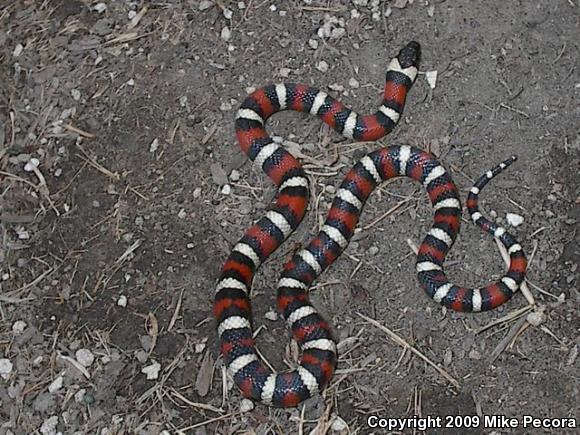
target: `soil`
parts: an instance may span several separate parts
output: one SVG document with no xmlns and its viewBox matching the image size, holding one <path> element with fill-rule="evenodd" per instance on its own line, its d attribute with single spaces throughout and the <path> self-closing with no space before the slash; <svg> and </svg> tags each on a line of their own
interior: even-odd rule
<svg viewBox="0 0 580 435">
<path fill-rule="evenodd" d="M 574 429 L 522 427 L 524 415 L 548 419 L 579 418 L 579 303 L 580 201 L 580 8 L 577 0 L 539 1 L 278 1 L 137 1 L 0 1 L 0 316 L 0 434 L 124 434 L 192 433 L 197 434 L 383 433 L 474 434 L 575 433 Z M 414 276 L 414 255 L 406 240 L 419 244 L 431 222 L 433 211 L 421 186 L 403 178 L 383 185 L 368 201 L 356 236 L 341 257 L 317 281 L 311 297 L 333 326 L 340 344 L 338 371 L 324 395 L 294 409 L 274 409 L 246 402 L 224 372 L 211 311 L 216 278 L 231 248 L 249 225 L 263 215 L 275 194 L 274 185 L 238 150 L 233 130 L 236 108 L 251 89 L 279 81 L 303 82 L 321 88 L 363 114 L 376 111 L 388 61 L 411 39 L 422 43 L 421 74 L 410 93 L 402 121 L 392 134 L 376 143 L 354 143 L 339 136 L 313 116 L 282 112 L 269 120 L 268 130 L 305 156 L 313 193 L 308 215 L 297 231 L 261 268 L 253 284 L 254 320 L 260 352 L 279 370 L 295 363 L 295 350 L 276 306 L 274 285 L 286 258 L 316 234 L 343 174 L 365 153 L 389 144 L 410 144 L 432 151 L 451 172 L 464 198 L 474 179 L 514 153 L 519 160 L 485 189 L 481 203 L 486 215 L 507 226 L 507 212 L 523 217 L 523 224 L 510 228 L 531 260 L 527 282 L 535 302 L 532 307 L 521 292 L 496 311 L 474 315 L 446 311 L 423 294 Z M 501 276 L 505 266 L 493 240 L 468 222 L 466 213 L 461 233 L 446 262 L 450 279 L 467 286 L 481 286 Z M 480 416 L 474 428 L 374 429 L 366 424 L 370 414 L 390 419 L 418 416 Z M 514 416 L 519 427 L 488 427 L 483 416 Z M 380 323 L 408 343 L 405 348 L 361 314 Z"/>
</svg>

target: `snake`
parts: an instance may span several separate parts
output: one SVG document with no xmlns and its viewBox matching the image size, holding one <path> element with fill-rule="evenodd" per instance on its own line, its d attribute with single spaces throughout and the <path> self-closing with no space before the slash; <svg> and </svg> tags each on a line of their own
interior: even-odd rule
<svg viewBox="0 0 580 435">
<path fill-rule="evenodd" d="M 317 277 L 336 260 L 349 243 L 365 202 L 373 190 L 382 182 L 398 176 L 408 177 L 423 184 L 434 210 L 433 223 L 419 248 L 415 265 L 420 285 L 433 300 L 456 311 L 479 312 L 493 309 L 509 300 L 524 280 L 527 261 L 521 245 L 505 229 L 484 217 L 478 207 L 478 194 L 487 183 L 515 161 L 515 156 L 499 164 L 479 178 L 469 192 L 466 205 L 472 221 L 485 232 L 497 238 L 509 253 L 509 269 L 499 280 L 482 288 L 470 289 L 450 283 L 444 272 L 443 261 L 458 235 L 462 210 L 458 190 L 450 174 L 431 153 L 409 145 L 394 145 L 380 148 L 365 155 L 349 170 L 338 188 L 325 221 L 317 235 L 285 264 L 277 286 L 277 305 L 300 348 L 300 356 L 295 370 L 275 372 L 262 361 L 257 351 L 253 334 L 250 295 L 251 283 L 258 268 L 290 235 L 304 218 L 309 200 L 309 183 L 305 171 L 297 159 L 269 135 L 265 128 L 266 119 L 277 112 L 291 110 L 316 116 L 343 136 L 359 141 L 375 141 L 391 132 L 400 119 L 407 95 L 417 77 L 421 52 L 420 44 L 412 40 L 388 64 L 382 102 L 375 114 L 360 115 L 323 91 L 304 84 L 288 83 L 271 84 L 257 89 L 246 97 L 237 110 L 235 125 L 237 141 L 242 150 L 277 186 L 277 194 L 264 216 L 251 226 L 234 246 L 221 270 L 216 286 L 213 309 L 221 353 L 228 372 L 244 397 L 265 405 L 276 407 L 293 407 L 323 391 L 333 376 L 337 363 L 337 346 L 330 325 L 309 301 L 308 289 Z"/>
</svg>

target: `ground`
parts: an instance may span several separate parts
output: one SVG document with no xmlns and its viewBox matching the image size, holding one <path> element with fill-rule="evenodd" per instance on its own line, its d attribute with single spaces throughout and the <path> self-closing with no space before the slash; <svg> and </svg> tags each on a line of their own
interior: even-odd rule
<svg viewBox="0 0 580 435">
<path fill-rule="evenodd" d="M 456 416 L 505 416 L 518 418 L 519 427 L 428 429 L 428 434 L 467 433 L 481 434 L 566 433 L 563 429 L 522 428 L 524 414 L 540 418 L 579 418 L 578 330 L 580 106 L 580 8 L 577 0 L 538 1 L 279 1 L 136 1 L 0 1 L 0 174 L 1 262 L 0 433 L 198 434 L 269 433 L 388 433 L 368 426 L 367 417 Z M 411 39 L 423 44 L 422 72 L 410 93 L 402 122 L 392 134 L 376 143 L 356 143 L 343 139 L 314 117 L 290 112 L 274 116 L 267 126 L 291 151 L 300 153 L 311 180 L 313 194 L 306 220 L 260 270 L 253 284 L 254 320 L 260 352 L 279 370 L 295 363 L 296 353 L 276 308 L 274 283 L 287 256 L 317 233 L 341 177 L 364 153 L 389 144 L 409 144 L 433 151 L 451 172 L 464 197 L 474 179 L 513 153 L 520 159 L 481 194 L 484 213 L 507 226 L 507 212 L 523 217 L 522 225 L 510 227 L 531 260 L 527 283 L 536 305 L 530 307 L 522 292 L 496 311 L 474 315 L 446 311 L 422 293 L 414 275 L 414 255 L 406 240 L 418 244 L 430 225 L 433 211 L 421 186 L 403 178 L 381 186 L 366 205 L 356 238 L 332 267 L 317 280 L 311 297 L 333 326 L 341 347 L 338 371 L 323 397 L 286 411 L 247 403 L 224 375 L 211 311 L 215 281 L 232 245 L 269 205 L 276 190 L 236 147 L 233 130 L 235 111 L 248 92 L 270 82 L 291 81 L 316 85 L 363 114 L 377 110 L 388 60 Z M 446 262 L 450 278 L 465 285 L 480 286 L 501 276 L 504 264 L 493 240 L 464 219 L 461 233 Z M 392 429 L 391 433 L 422 433 L 412 429 Z"/>
</svg>

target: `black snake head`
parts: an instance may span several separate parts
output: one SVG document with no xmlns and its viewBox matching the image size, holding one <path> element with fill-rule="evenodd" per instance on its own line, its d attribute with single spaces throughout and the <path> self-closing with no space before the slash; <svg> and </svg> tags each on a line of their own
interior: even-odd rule
<svg viewBox="0 0 580 435">
<path fill-rule="evenodd" d="M 397 57 L 399 63 L 402 68 L 407 68 L 413 66 L 418 68 L 420 60 L 421 54 L 421 48 L 420 44 L 414 41 L 411 41 L 400 51 Z"/>
</svg>

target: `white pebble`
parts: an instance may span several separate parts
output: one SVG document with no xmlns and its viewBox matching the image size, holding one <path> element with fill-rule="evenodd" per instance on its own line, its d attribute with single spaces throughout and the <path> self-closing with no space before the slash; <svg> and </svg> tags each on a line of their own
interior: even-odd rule
<svg viewBox="0 0 580 435">
<path fill-rule="evenodd" d="M 23 45 L 21 44 L 17 44 L 14 49 L 13 53 L 13 57 L 19 57 L 23 50 Z"/>
<path fill-rule="evenodd" d="M 221 102 L 220 109 L 222 111 L 228 111 L 232 109 L 232 105 L 228 102 L 223 102 L 222 104 Z"/>
<path fill-rule="evenodd" d="M 133 10 L 130 10 L 128 13 L 128 20 L 132 20 L 137 14 L 137 12 Z"/>
<path fill-rule="evenodd" d="M 337 415 L 333 420 L 331 426 L 331 430 L 335 432 L 342 432 L 347 430 L 348 429 L 348 425 L 341 417 Z"/>
<path fill-rule="evenodd" d="M 159 141 L 158 138 L 155 138 L 150 145 L 149 151 L 150 153 L 154 153 L 158 149 L 159 145 Z"/>
<path fill-rule="evenodd" d="M 107 5 L 103 2 L 99 2 L 101 3 L 96 4 L 93 9 L 97 12 L 99 13 L 103 13 L 107 8 Z"/>
<path fill-rule="evenodd" d="M 269 9 L 271 10 L 269 11 L 275 12 L 277 9 L 276 5 L 271 5 Z"/>
<path fill-rule="evenodd" d="M 318 41 L 314 39 L 309 39 L 308 43 L 311 48 L 313 49 L 317 49 L 318 47 Z"/>
<path fill-rule="evenodd" d="M 231 186 L 229 184 L 225 184 L 222 188 L 221 193 L 225 195 L 229 195 L 231 192 Z"/>
<path fill-rule="evenodd" d="M 20 240 L 26 240 L 30 239 L 30 235 L 28 231 L 23 227 L 17 227 L 15 230 Z"/>
<path fill-rule="evenodd" d="M 230 180 L 236 182 L 240 180 L 240 172 L 235 169 L 233 169 L 230 174 Z"/>
<path fill-rule="evenodd" d="M 135 82 L 133 78 L 130 79 L 125 83 L 129 86 L 134 86 L 135 84 Z"/>
<path fill-rule="evenodd" d="M 44 435 L 57 435 L 56 428 L 58 424 L 58 416 L 52 416 L 50 417 L 44 421 L 40 428 L 40 432 Z"/>
<path fill-rule="evenodd" d="M 355 78 L 350 78 L 349 81 L 349 86 L 352 88 L 359 88 L 360 84 Z"/>
<path fill-rule="evenodd" d="M 1 359 L 0 360 L 0 375 L 4 380 L 8 380 L 10 377 L 13 367 L 13 365 L 9 359 L 3 358 Z"/>
<path fill-rule="evenodd" d="M 34 169 L 38 168 L 39 164 L 40 164 L 39 159 L 33 157 L 25 164 L 24 169 L 26 172 L 30 172 L 34 171 Z"/>
<path fill-rule="evenodd" d="M 71 91 L 71 95 L 75 101 L 79 101 L 81 97 L 81 92 L 77 89 L 72 89 Z"/>
<path fill-rule="evenodd" d="M 142 368 L 141 372 L 145 374 L 148 380 L 154 380 L 158 378 L 160 370 L 161 370 L 161 365 L 156 362 L 152 364 L 143 368 Z"/>
<path fill-rule="evenodd" d="M 326 193 L 333 194 L 337 191 L 336 190 L 335 186 L 331 185 L 326 185 L 324 189 Z"/>
<path fill-rule="evenodd" d="M 195 352 L 199 354 L 203 352 L 204 351 L 206 347 L 206 343 L 197 343 L 195 346 Z"/>
<path fill-rule="evenodd" d="M 178 217 L 181 219 L 184 219 L 187 215 L 187 211 L 186 213 L 185 209 L 181 209 L 178 213 Z"/>
<path fill-rule="evenodd" d="M 15 334 L 21 334 L 25 329 L 27 325 L 26 322 L 25 322 L 21 320 L 17 320 L 12 326 L 12 330 L 14 333 Z"/>
<path fill-rule="evenodd" d="M 276 321 L 278 318 L 278 313 L 275 311 L 271 310 L 267 312 L 264 314 L 265 318 L 271 321 Z"/>
<path fill-rule="evenodd" d="M 425 73 L 426 79 L 431 89 L 434 89 L 436 87 L 437 75 L 437 71 L 435 70 L 433 71 L 428 71 Z"/>
<path fill-rule="evenodd" d="M 353 8 L 350 12 L 350 15 L 352 19 L 355 19 L 360 18 L 361 15 L 358 10 L 354 9 Z"/>
<path fill-rule="evenodd" d="M 323 73 L 328 71 L 329 67 L 328 63 L 326 61 L 322 60 L 316 64 L 316 69 L 317 69 Z"/>
<path fill-rule="evenodd" d="M 221 39 L 225 41 L 229 41 L 231 38 L 231 29 L 230 31 L 229 27 L 226 26 L 222 29 L 221 34 Z"/>
<path fill-rule="evenodd" d="M 232 18 L 233 14 L 233 13 L 230 9 L 226 8 L 223 9 L 223 14 L 224 18 L 225 18 L 229 20 Z"/>
<path fill-rule="evenodd" d="M 524 222 L 524 218 L 520 215 L 512 213 L 507 213 L 506 215 L 506 219 L 509 225 L 513 226 L 511 227 L 516 227 L 520 225 Z"/>
<path fill-rule="evenodd" d="M 128 301 L 126 296 L 125 295 L 121 295 L 118 299 L 117 301 L 117 305 L 121 307 L 126 307 Z"/>
<path fill-rule="evenodd" d="M 242 399 L 242 401 L 240 403 L 240 412 L 244 413 L 247 412 L 252 411 L 250 410 L 254 409 L 254 402 L 248 399 Z"/>
<path fill-rule="evenodd" d="M 237 3 L 238 9 L 245 9 L 246 7 L 245 2 L 241 1 L 240 1 Z"/>
<path fill-rule="evenodd" d="M 77 361 L 83 366 L 87 368 L 91 366 L 94 361 L 94 356 L 90 350 L 86 349 L 83 348 L 76 351 L 75 356 Z"/>
<path fill-rule="evenodd" d="M 194 199 L 198 199 L 201 196 L 202 190 L 200 187 L 198 187 L 194 189 L 193 193 L 193 197 Z"/>
<path fill-rule="evenodd" d="M 285 78 L 289 78 L 288 77 L 291 71 L 289 68 L 281 68 L 279 72 L 280 76 Z"/>
<path fill-rule="evenodd" d="M 48 392 L 53 393 L 57 392 L 62 388 L 64 379 L 62 375 L 60 375 L 50 383 L 48 387 Z"/>
</svg>

